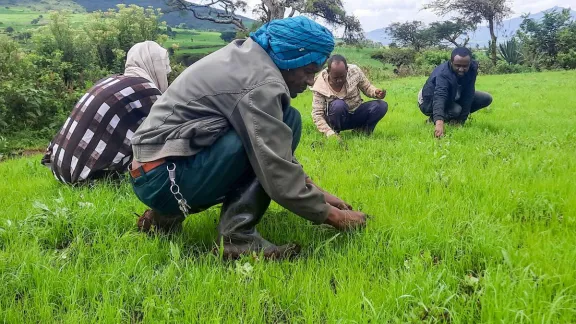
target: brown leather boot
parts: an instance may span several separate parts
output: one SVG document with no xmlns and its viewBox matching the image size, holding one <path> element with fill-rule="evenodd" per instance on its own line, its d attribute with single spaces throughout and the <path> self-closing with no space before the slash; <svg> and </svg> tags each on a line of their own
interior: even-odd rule
<svg viewBox="0 0 576 324">
<path fill-rule="evenodd" d="M 152 233 L 156 231 L 165 233 L 174 232 L 181 230 L 182 223 L 185 219 L 183 215 L 174 215 L 168 216 L 160 214 L 150 209 L 145 211 L 143 215 L 138 218 L 137 224 L 139 231 L 146 233 Z"/>
<path fill-rule="evenodd" d="M 226 259 L 236 259 L 244 255 L 248 255 L 254 253 L 259 254 L 261 251 L 265 259 L 281 259 L 293 257 L 300 252 L 300 246 L 293 244 L 288 244 L 280 246 L 275 245 L 262 237 L 257 231 L 255 227 L 261 220 L 270 203 L 271 199 L 266 193 L 256 178 L 235 190 L 225 198 L 221 211 L 220 222 L 218 226 L 218 247 L 223 241 L 223 257 Z M 213 252 L 218 253 L 217 249 Z"/>
</svg>

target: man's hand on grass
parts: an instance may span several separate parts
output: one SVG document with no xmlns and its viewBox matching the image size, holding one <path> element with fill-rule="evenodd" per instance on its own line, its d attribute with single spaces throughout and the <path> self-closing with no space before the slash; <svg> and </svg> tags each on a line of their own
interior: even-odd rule
<svg viewBox="0 0 576 324">
<path fill-rule="evenodd" d="M 444 136 L 445 132 L 444 127 L 444 121 L 442 120 L 437 120 L 435 124 L 435 132 L 434 134 L 436 138 L 440 138 L 440 137 Z"/>
</svg>

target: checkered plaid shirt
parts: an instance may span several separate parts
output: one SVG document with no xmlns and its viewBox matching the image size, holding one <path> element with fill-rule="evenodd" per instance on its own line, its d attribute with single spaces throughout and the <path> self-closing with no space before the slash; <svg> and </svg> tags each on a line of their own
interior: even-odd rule
<svg viewBox="0 0 576 324">
<path fill-rule="evenodd" d="M 132 159 L 131 139 L 134 133 L 142 122 L 148 115 L 153 104 L 161 94 L 160 90 L 152 83 L 145 78 L 129 77 L 119 75 L 99 80 L 78 102 L 58 134 L 53 138 L 42 160 L 42 164 L 50 165 L 55 178 L 64 183 L 74 183 L 88 179 L 95 171 L 106 170 L 124 172 Z"/>
</svg>

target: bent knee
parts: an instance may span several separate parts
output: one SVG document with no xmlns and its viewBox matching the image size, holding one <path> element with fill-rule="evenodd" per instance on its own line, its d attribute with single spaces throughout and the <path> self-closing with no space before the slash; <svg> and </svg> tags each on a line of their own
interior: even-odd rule
<svg viewBox="0 0 576 324">
<path fill-rule="evenodd" d="M 349 107 L 348 106 L 348 105 L 344 100 L 340 99 L 336 99 L 330 103 L 330 112 L 332 113 L 336 113 L 347 112 Z"/>
<path fill-rule="evenodd" d="M 486 106 L 487 106 L 491 105 L 493 101 L 493 97 L 489 94 L 486 94 Z"/>
<path fill-rule="evenodd" d="M 377 104 L 374 112 L 378 115 L 382 116 L 382 117 L 387 114 L 388 109 L 388 103 L 382 100 L 376 100 Z"/>
</svg>

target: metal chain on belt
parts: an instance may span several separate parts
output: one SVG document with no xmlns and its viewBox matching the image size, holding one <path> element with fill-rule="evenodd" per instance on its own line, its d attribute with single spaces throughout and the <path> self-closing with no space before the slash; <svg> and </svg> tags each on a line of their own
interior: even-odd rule
<svg viewBox="0 0 576 324">
<path fill-rule="evenodd" d="M 190 206 L 188 205 L 186 200 L 180 192 L 180 187 L 175 183 L 176 175 L 176 166 L 173 162 L 167 165 L 167 169 L 169 173 L 169 178 L 171 182 L 170 190 L 173 195 L 177 201 L 179 208 L 185 217 L 187 217 L 189 213 Z"/>
</svg>

